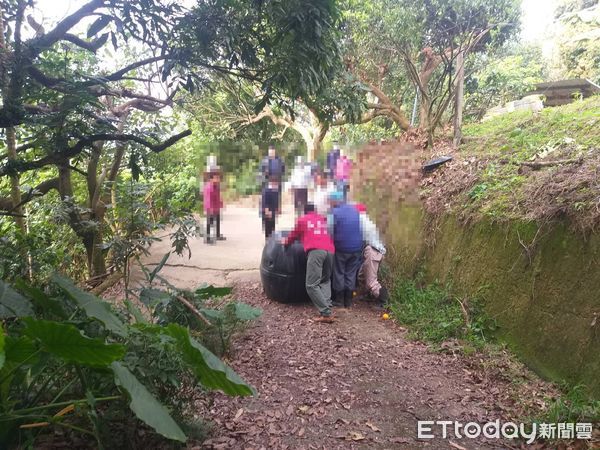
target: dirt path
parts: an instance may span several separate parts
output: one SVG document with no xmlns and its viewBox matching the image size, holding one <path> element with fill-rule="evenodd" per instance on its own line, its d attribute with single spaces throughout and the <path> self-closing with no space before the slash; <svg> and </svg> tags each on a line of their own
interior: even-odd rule
<svg viewBox="0 0 600 450">
<path fill-rule="evenodd" d="M 192 259 L 171 256 L 161 274 L 178 287 L 193 288 L 204 283 L 220 285 L 236 285 L 236 298 L 262 308 L 265 313 L 249 330 L 238 337 L 229 364 L 259 391 L 257 397 L 233 399 L 220 394 L 202 394 L 196 404 L 198 416 L 212 420 L 215 425 L 213 437 L 203 444 L 202 448 L 267 449 L 345 449 L 352 448 L 411 449 L 422 448 L 447 449 L 518 448 L 506 442 L 464 439 L 456 440 L 451 432 L 451 439 L 417 440 L 417 420 L 456 420 L 482 423 L 498 419 L 515 421 L 516 397 L 512 379 L 498 380 L 471 368 L 462 357 L 432 352 L 426 345 L 406 339 L 404 330 L 392 322 L 382 320 L 379 313 L 361 301 L 350 310 L 339 310 L 339 322 L 332 325 L 316 324 L 310 320 L 316 315 L 312 305 L 283 305 L 266 299 L 262 292 L 258 270 L 264 239 L 255 207 L 235 206 L 225 210 L 222 229 L 228 240 L 213 246 L 205 245 L 201 239 L 191 242 Z M 151 255 L 144 263 L 150 266 L 157 263 L 170 248 L 167 240 L 153 246 Z M 292 224 L 291 208 L 287 207 L 281 221 L 281 229 Z"/>
<path fill-rule="evenodd" d="M 379 313 L 365 303 L 358 303 L 351 310 L 339 312 L 340 321 L 333 325 L 315 324 L 311 320 L 315 313 L 311 305 L 281 305 L 264 298 L 259 284 L 238 287 L 237 297 L 263 309 L 264 313 L 258 323 L 240 337 L 234 346 L 235 353 L 230 364 L 260 392 L 256 398 L 231 399 L 219 393 L 198 403 L 200 414 L 211 418 L 217 425 L 216 437 L 205 442 L 203 448 L 285 449 L 343 449 L 354 448 L 411 449 L 423 448 L 458 449 L 509 448 L 508 442 L 465 439 L 417 440 L 417 420 L 459 420 L 464 423 L 472 421 L 483 423 L 497 419 L 508 420 L 516 405 L 511 399 L 512 383 L 489 379 L 467 366 L 461 358 L 433 352 L 424 344 L 407 340 L 403 329 L 392 322 L 382 320 Z"/>
</svg>

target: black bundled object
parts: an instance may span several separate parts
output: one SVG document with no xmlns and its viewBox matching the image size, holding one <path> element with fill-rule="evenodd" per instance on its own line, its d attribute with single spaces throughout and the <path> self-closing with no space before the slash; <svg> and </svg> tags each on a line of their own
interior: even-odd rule
<svg viewBox="0 0 600 450">
<path fill-rule="evenodd" d="M 427 162 L 423 165 L 423 169 L 425 172 L 429 172 L 450 161 L 452 161 L 452 157 L 450 156 L 442 156 Z"/>
<path fill-rule="evenodd" d="M 305 287 L 306 267 L 306 256 L 302 245 L 298 240 L 286 248 L 280 242 L 281 238 L 286 236 L 289 232 L 274 232 L 265 244 L 262 255 L 260 268 L 261 280 L 264 291 L 268 298 L 283 303 L 305 302 L 309 300 Z"/>
</svg>

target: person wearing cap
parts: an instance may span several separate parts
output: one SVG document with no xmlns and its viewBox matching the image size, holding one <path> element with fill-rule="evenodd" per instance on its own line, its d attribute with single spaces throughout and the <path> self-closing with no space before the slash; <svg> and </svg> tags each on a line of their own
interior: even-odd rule
<svg viewBox="0 0 600 450">
<path fill-rule="evenodd" d="M 337 162 L 340 157 L 340 148 L 338 143 L 334 141 L 332 150 L 327 154 L 326 161 L 326 170 L 328 175 L 333 179 L 335 174 L 336 166 Z"/>
<path fill-rule="evenodd" d="M 345 202 L 342 191 L 335 191 L 330 196 L 330 201 L 332 208 L 332 232 L 335 248 L 333 278 L 333 287 L 335 291 L 335 299 L 332 305 L 350 307 L 356 286 L 357 273 L 361 265 L 361 261 L 363 246 L 359 212 L 354 206 Z"/>
<path fill-rule="evenodd" d="M 282 244 L 287 247 L 296 240 L 300 240 L 307 255 L 307 263 L 305 284 L 307 292 L 320 315 L 313 321 L 323 323 L 333 323 L 335 318 L 332 312 L 331 281 L 333 261 L 334 245 L 327 228 L 327 219 L 315 211 L 314 204 L 305 204 L 304 215 L 298 219 L 294 228 L 287 237 L 282 239 Z"/>
<path fill-rule="evenodd" d="M 205 243 L 210 244 L 215 244 L 217 240 L 225 240 L 225 237 L 221 234 L 220 225 L 220 212 L 223 206 L 223 202 L 221 197 L 220 186 L 221 174 L 218 166 L 212 166 L 205 174 L 205 180 L 203 188 L 203 203 L 206 220 L 206 228 Z M 214 238 L 211 237 L 211 227 L 216 224 L 216 234 Z"/>
<path fill-rule="evenodd" d="M 365 245 L 363 251 L 363 261 L 358 274 L 358 281 L 365 286 L 368 292 L 377 302 L 379 307 L 385 307 L 389 297 L 389 294 L 386 287 L 381 285 L 378 279 L 378 272 L 381 264 L 386 253 L 386 249 L 380 237 L 377 227 L 367 214 L 366 205 L 359 203 L 354 205 L 359 213 L 361 233 Z"/>
</svg>

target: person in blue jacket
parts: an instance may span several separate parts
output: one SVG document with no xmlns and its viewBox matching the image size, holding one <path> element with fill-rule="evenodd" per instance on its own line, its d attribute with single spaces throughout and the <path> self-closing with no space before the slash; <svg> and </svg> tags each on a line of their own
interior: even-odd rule
<svg viewBox="0 0 600 450">
<path fill-rule="evenodd" d="M 362 263 L 362 256 L 363 244 L 359 212 L 353 205 L 349 205 L 344 200 L 342 191 L 335 191 L 330 196 L 330 202 L 332 206 L 332 218 L 331 223 L 333 230 L 332 234 L 335 248 L 333 278 L 333 285 L 335 292 L 334 306 L 343 306 L 347 308 L 351 306 L 354 292 L 356 288 L 357 273 Z"/>
</svg>

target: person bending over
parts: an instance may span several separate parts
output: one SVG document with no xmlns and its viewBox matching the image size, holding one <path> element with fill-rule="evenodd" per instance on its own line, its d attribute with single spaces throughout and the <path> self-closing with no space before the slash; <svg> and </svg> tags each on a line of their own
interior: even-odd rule
<svg viewBox="0 0 600 450">
<path fill-rule="evenodd" d="M 314 321 L 324 323 L 331 323 L 335 320 L 332 312 L 331 285 L 334 245 L 328 232 L 326 218 L 315 211 L 314 205 L 309 203 L 304 208 L 305 214 L 298 219 L 294 228 L 287 237 L 282 239 L 282 244 L 287 247 L 293 243 L 296 239 L 300 240 L 307 255 L 306 282 L 306 290 L 313 303 L 321 315 Z"/>
<path fill-rule="evenodd" d="M 336 295 L 333 306 L 341 306 L 350 307 L 356 284 L 357 273 L 361 265 L 361 259 L 363 247 L 362 232 L 361 234 L 359 212 L 353 205 L 347 204 L 344 200 L 342 192 L 336 191 L 329 196 L 332 207 L 333 227 L 333 237 L 335 249 L 333 285 Z"/>
</svg>

